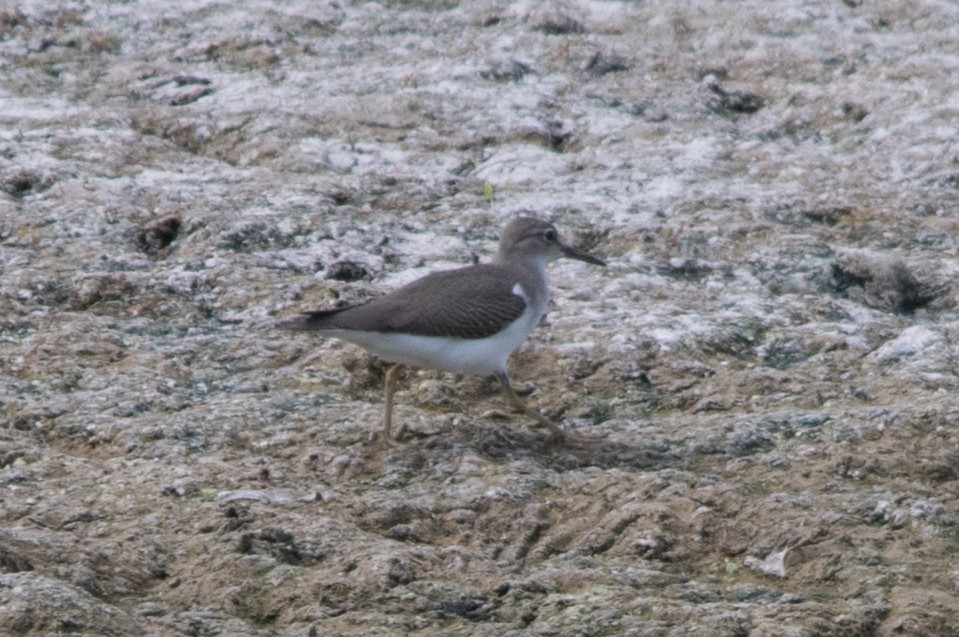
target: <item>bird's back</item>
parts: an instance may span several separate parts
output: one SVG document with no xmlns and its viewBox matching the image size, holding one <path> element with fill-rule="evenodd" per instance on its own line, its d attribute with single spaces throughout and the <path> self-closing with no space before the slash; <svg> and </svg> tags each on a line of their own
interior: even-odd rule
<svg viewBox="0 0 959 637">
<path fill-rule="evenodd" d="M 358 305 L 308 312 L 280 323 L 279 327 L 302 330 L 345 330 L 384 333 L 405 333 L 410 335 L 478 339 L 489 337 L 521 317 L 527 308 L 527 300 L 514 289 L 516 278 L 508 266 L 499 264 L 483 264 L 429 274 L 386 295 Z"/>
</svg>

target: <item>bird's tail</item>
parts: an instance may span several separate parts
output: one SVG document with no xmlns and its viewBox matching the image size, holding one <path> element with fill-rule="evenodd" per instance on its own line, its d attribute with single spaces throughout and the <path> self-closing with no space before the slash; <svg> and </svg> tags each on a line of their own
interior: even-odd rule
<svg viewBox="0 0 959 637">
<path fill-rule="evenodd" d="M 347 308 L 336 309 L 322 310 L 307 312 L 280 320 L 274 326 L 280 329 L 295 330 L 305 331 L 314 330 L 332 329 L 335 327 L 330 324 L 330 319 Z"/>
</svg>

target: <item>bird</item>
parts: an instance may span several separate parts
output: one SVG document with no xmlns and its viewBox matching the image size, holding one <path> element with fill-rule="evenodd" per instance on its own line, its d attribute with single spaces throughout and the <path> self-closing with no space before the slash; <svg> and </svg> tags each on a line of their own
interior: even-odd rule
<svg viewBox="0 0 959 637">
<path fill-rule="evenodd" d="M 288 330 L 314 331 L 361 346 L 378 358 L 392 364 L 385 375 L 385 406 L 381 439 L 392 445 L 392 415 L 397 378 L 403 366 L 495 377 L 500 383 L 511 405 L 549 430 L 555 442 L 577 444 L 592 441 L 595 437 L 571 433 L 526 404 L 516 393 L 507 370 L 508 357 L 529 337 L 545 315 L 549 298 L 547 264 L 564 257 L 599 266 L 607 266 L 605 261 L 579 248 L 563 242 L 556 227 L 550 222 L 531 217 L 517 217 L 507 224 L 501 235 L 497 253 L 492 261 L 429 274 L 391 292 L 363 303 L 342 307 L 303 312 L 277 322 L 277 327 Z"/>
</svg>

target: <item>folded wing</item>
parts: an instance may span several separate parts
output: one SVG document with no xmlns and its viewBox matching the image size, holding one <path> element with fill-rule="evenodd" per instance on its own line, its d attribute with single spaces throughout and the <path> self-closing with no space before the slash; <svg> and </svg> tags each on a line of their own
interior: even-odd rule
<svg viewBox="0 0 959 637">
<path fill-rule="evenodd" d="M 394 292 L 363 304 L 345 308 L 310 312 L 281 322 L 278 326 L 289 329 L 310 330 L 341 329 L 389 333 L 400 332 L 423 336 L 439 336 L 472 339 L 484 338 L 499 332 L 522 315 L 527 306 L 526 300 L 513 292 L 514 281 L 502 271 L 500 266 L 488 264 L 435 273 L 422 278 Z"/>
</svg>

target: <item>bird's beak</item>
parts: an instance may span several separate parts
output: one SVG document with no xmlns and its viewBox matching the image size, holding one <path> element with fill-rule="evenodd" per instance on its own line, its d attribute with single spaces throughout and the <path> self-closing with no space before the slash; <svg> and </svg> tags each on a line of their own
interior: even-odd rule
<svg viewBox="0 0 959 637">
<path fill-rule="evenodd" d="M 607 266 L 606 262 L 601 259 L 578 248 L 564 244 L 560 244 L 561 250 L 564 256 L 596 265 L 603 266 Z"/>
</svg>

